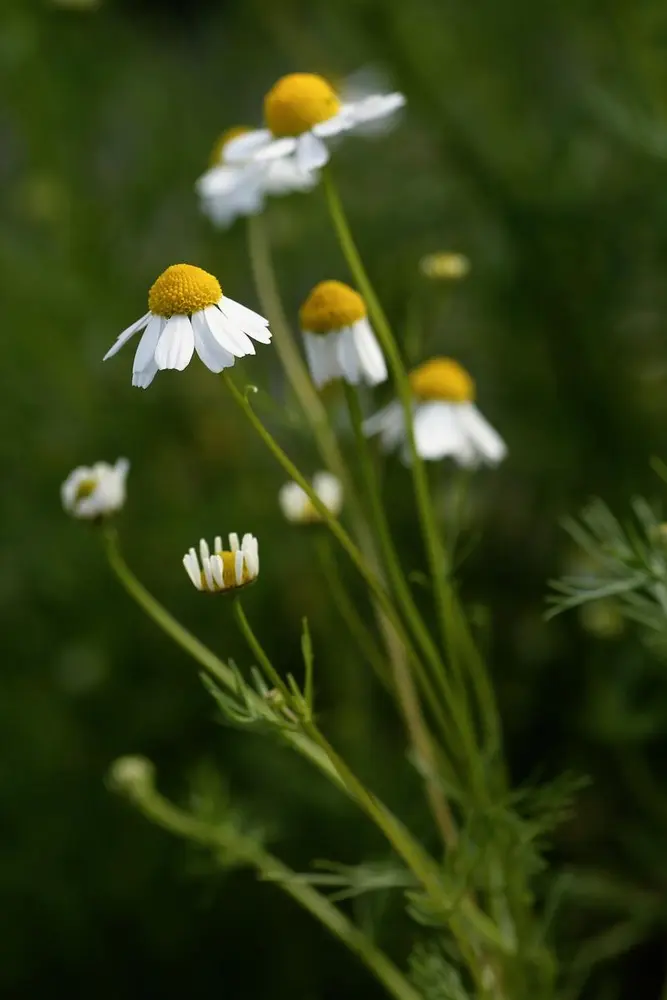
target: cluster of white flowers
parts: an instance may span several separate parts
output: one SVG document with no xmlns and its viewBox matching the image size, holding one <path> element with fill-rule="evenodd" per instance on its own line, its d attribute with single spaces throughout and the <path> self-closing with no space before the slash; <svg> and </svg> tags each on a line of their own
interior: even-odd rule
<svg viewBox="0 0 667 1000">
<path fill-rule="evenodd" d="M 264 129 L 229 129 L 217 142 L 209 169 L 195 185 L 204 211 L 218 225 L 227 226 L 240 217 L 262 212 L 267 196 L 313 189 L 330 157 L 329 142 L 347 132 L 372 133 L 405 105 L 403 94 L 368 95 L 346 100 L 323 77 L 300 73 L 281 78 L 264 98 Z M 155 281 L 148 292 L 148 311 L 120 334 L 103 360 L 113 356 L 137 333 L 142 332 L 133 360 L 132 385 L 146 389 L 161 369 L 185 370 L 195 352 L 208 370 L 217 373 L 256 351 L 255 343 L 270 344 L 272 336 L 267 319 L 225 295 L 217 278 L 195 265 L 182 263 L 169 266 Z M 415 448 L 421 459 L 434 460 L 450 457 L 465 467 L 498 463 L 507 455 L 504 442 L 474 405 L 474 381 L 455 360 L 435 357 L 409 373 Z M 316 284 L 302 305 L 299 317 L 305 353 L 313 382 L 319 390 L 334 379 L 376 387 L 389 377 L 383 351 L 369 320 L 366 301 L 355 289 L 335 279 Z M 210 592 L 234 591 L 253 582 L 259 572 L 258 545 L 255 536 L 230 534 L 228 550 L 216 536 L 212 553 L 204 540 L 184 556 L 183 564 L 196 589 Z M 119 511 L 124 502 L 128 461 L 120 458 L 114 467 L 103 463 L 74 470 L 62 486 L 62 504 L 74 517 L 98 520 Z M 394 399 L 363 423 L 365 435 L 377 436 L 384 451 L 399 450 L 405 462 L 411 459 L 405 408 Z M 316 523 L 324 518 L 298 483 L 286 483 L 279 492 L 279 505 L 286 519 L 295 524 Z M 422 272 L 431 277 L 461 278 L 468 270 L 468 260 L 460 254 L 436 254 L 421 260 Z M 311 488 L 331 517 L 337 517 L 342 509 L 342 484 L 328 471 L 314 476 Z"/>
</svg>

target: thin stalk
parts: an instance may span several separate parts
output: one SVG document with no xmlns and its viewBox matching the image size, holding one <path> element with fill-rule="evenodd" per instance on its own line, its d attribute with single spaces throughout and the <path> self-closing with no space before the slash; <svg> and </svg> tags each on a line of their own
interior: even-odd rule
<svg viewBox="0 0 667 1000">
<path fill-rule="evenodd" d="M 223 372 L 222 376 L 233 397 L 263 441 L 287 473 L 304 491 L 328 528 L 346 552 L 362 577 L 368 585 L 379 606 L 405 647 L 416 669 L 425 677 L 424 668 L 399 615 L 394 606 L 386 589 L 376 574 L 369 567 L 360 550 L 339 522 L 322 502 L 309 483 L 275 440 L 255 413 L 247 398 L 236 386 L 228 373 Z M 446 733 L 449 723 L 443 713 L 442 707 L 430 687 L 433 695 L 431 708 Z"/>
<path fill-rule="evenodd" d="M 248 620 L 239 598 L 233 600 L 233 610 L 239 628 L 265 675 L 286 700 L 291 697 L 291 692 L 276 670 L 255 634 Z"/>
<path fill-rule="evenodd" d="M 266 851 L 255 841 L 223 826 L 210 826 L 181 810 L 154 791 L 132 799 L 145 816 L 172 834 L 203 846 L 230 854 L 235 859 L 254 868 L 260 878 L 276 884 L 325 927 L 359 958 L 395 1000 L 423 1000 L 420 995 L 389 958 L 370 941 L 368 937 L 322 894 L 310 885 L 298 879 L 296 873 L 277 858 Z"/>
</svg>

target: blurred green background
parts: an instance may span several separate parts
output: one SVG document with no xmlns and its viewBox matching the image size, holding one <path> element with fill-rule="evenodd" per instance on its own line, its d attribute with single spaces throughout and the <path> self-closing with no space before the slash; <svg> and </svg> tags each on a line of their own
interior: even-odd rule
<svg viewBox="0 0 667 1000">
<path fill-rule="evenodd" d="M 103 781 L 109 762 L 122 753 L 142 752 L 158 763 L 161 786 L 178 798 L 197 767 L 216 765 L 249 818 L 265 827 L 273 849 L 302 871 L 317 857 L 353 862 L 383 853 L 372 829 L 303 765 L 260 739 L 221 728 L 193 665 L 140 614 L 110 576 L 96 532 L 64 517 L 58 486 L 72 466 L 127 454 L 132 463 L 121 541 L 129 561 L 158 598 L 219 653 L 250 662 L 224 603 L 199 598 L 180 567 L 181 554 L 201 535 L 250 530 L 260 537 L 263 573 L 245 608 L 283 669 L 296 662 L 300 616 L 308 615 L 316 643 L 322 723 L 375 786 L 420 829 L 427 829 L 413 775 L 402 761 L 402 732 L 381 691 L 357 660 L 322 580 L 310 537 L 282 524 L 273 499 L 283 479 L 209 372 L 196 362 L 184 374 L 162 373 L 147 393 L 130 388 L 131 348 L 103 367 L 100 360 L 118 332 L 143 313 L 148 286 L 168 264 L 186 260 L 215 272 L 229 295 L 256 308 L 242 225 L 217 233 L 199 213 L 192 188 L 221 129 L 242 122 L 259 125 L 262 95 L 279 75 L 300 69 L 342 79 L 366 66 L 408 96 L 407 112 L 390 136 L 349 139 L 335 156 L 336 173 L 364 256 L 398 331 L 419 311 L 425 335 L 409 348 L 415 362 L 434 352 L 452 354 L 475 374 L 481 407 L 510 444 L 510 458 L 499 471 L 476 476 L 471 494 L 473 551 L 462 568 L 463 588 L 493 665 L 516 783 L 554 776 L 568 767 L 592 778 L 549 856 L 566 877 L 554 933 L 563 955 L 581 962 L 585 998 L 661 997 L 667 954 L 667 667 L 608 611 L 543 622 L 545 582 L 568 567 L 574 554 L 557 520 L 599 493 L 621 514 L 634 491 L 660 497 L 648 458 L 665 453 L 667 417 L 667 7 L 653 0 L 560 1 L 432 0 L 105 0 L 101 3 L 4 0 L 0 10 L 0 275 L 4 372 L 0 403 L 2 490 L 0 733 L 0 993 L 21 999 L 56 990 L 105 998 L 225 995 L 319 1000 L 381 996 L 363 969 L 277 891 L 244 872 L 218 873 L 106 792 Z M 316 280 L 346 276 L 318 191 L 271 203 L 268 220 L 290 317 Z M 423 567 L 406 473 L 392 461 L 386 470 L 390 513 L 411 569 Z M 421 255 L 439 250 L 463 251 L 473 262 L 469 278 L 457 283 L 428 282 L 418 271 Z M 361 912 L 400 961 L 408 948 L 406 928 L 386 899 Z M 243 373 L 282 402 L 286 391 L 274 357 L 264 349 Z M 318 467 L 311 440 L 265 411 L 272 429 L 309 472 Z M 439 500 L 445 506 L 452 473 L 437 473 Z M 354 575 L 346 576 L 353 597 L 364 600 Z"/>
</svg>

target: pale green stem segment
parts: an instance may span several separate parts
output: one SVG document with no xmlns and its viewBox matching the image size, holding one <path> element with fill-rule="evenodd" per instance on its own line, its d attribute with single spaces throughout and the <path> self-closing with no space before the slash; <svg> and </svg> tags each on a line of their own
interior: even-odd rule
<svg viewBox="0 0 667 1000">
<path fill-rule="evenodd" d="M 424 1000 L 390 959 L 372 943 L 366 935 L 323 895 L 308 884 L 298 879 L 295 872 L 267 851 L 257 842 L 232 829 L 207 824 L 179 809 L 153 789 L 132 797 L 133 802 L 145 816 L 172 834 L 216 851 L 222 851 L 236 861 L 253 867 L 261 878 L 276 884 L 324 926 L 361 960 L 395 1000 Z"/>
<path fill-rule="evenodd" d="M 404 414 L 411 471 L 419 516 L 425 543 L 435 594 L 439 625 L 445 649 L 455 671 L 454 659 L 460 655 L 460 642 L 469 656 L 475 644 L 471 636 L 461 637 L 461 629 L 469 630 L 462 614 L 452 615 L 452 608 L 459 603 L 454 594 L 450 578 L 451 566 L 438 530 L 437 521 L 431 499 L 425 467 L 417 451 L 414 434 L 413 413 L 414 403 L 408 377 L 390 326 L 368 276 L 355 243 L 331 173 L 331 167 L 323 168 L 324 187 L 329 211 L 342 251 L 359 290 L 365 300 L 372 323 L 388 359 Z M 479 763 L 479 754 L 475 753 L 471 766 Z M 473 661 L 473 669 L 477 669 L 480 662 L 478 656 Z M 499 739 L 498 731 L 495 726 L 494 738 Z M 455 642 L 455 632 L 459 633 L 459 642 Z"/>
</svg>

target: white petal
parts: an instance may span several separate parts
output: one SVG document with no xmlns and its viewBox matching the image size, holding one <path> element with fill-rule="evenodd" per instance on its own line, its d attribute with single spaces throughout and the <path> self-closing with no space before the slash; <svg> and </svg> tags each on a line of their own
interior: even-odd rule
<svg viewBox="0 0 667 1000">
<path fill-rule="evenodd" d="M 235 361 L 234 355 L 223 347 L 212 333 L 207 318 L 199 312 L 192 315 L 192 324 L 194 336 L 195 349 L 200 359 L 209 370 L 216 373 L 234 365 Z"/>
<path fill-rule="evenodd" d="M 267 344 L 271 341 L 271 333 L 268 327 L 269 322 L 266 318 L 224 295 L 217 306 L 225 317 L 236 325 L 249 336 L 259 342 Z"/>
<path fill-rule="evenodd" d="M 192 560 L 192 555 L 190 552 L 183 557 L 183 564 L 193 584 L 198 590 L 202 590 L 201 577 L 201 573 L 200 575 L 198 564 Z"/>
<path fill-rule="evenodd" d="M 205 539 L 201 538 L 199 545 L 200 555 L 202 562 L 210 556 L 210 550 L 208 544 Z"/>
<path fill-rule="evenodd" d="M 460 420 L 475 451 L 482 459 L 492 464 L 496 464 L 503 460 L 507 453 L 507 448 L 502 438 L 488 422 L 473 403 L 460 405 Z"/>
<path fill-rule="evenodd" d="M 337 359 L 343 376 L 348 383 L 354 385 L 358 385 L 361 379 L 362 373 L 354 337 L 353 328 L 347 327 L 342 330 L 336 335 L 337 339 Z"/>
<path fill-rule="evenodd" d="M 258 575 L 259 571 L 258 540 L 251 534 L 247 534 L 243 536 L 242 545 L 242 551 L 244 556 L 245 564 L 249 574 L 253 579 Z"/>
<path fill-rule="evenodd" d="M 228 534 L 230 549 L 234 554 L 239 548 L 239 541 L 237 533 L 233 532 Z"/>
<path fill-rule="evenodd" d="M 295 157 L 297 167 L 304 171 L 312 171 L 321 168 L 329 161 L 330 155 L 328 150 L 325 144 L 311 132 L 306 132 L 298 138 Z"/>
<path fill-rule="evenodd" d="M 249 354 L 255 354 L 255 349 L 251 340 L 238 326 L 235 322 L 225 317 L 218 306 L 211 306 L 202 311 L 211 332 L 220 345 L 236 357 L 243 357 Z"/>
<path fill-rule="evenodd" d="M 370 96 L 350 106 L 351 115 L 355 124 L 361 124 L 383 118 L 395 112 L 404 106 L 406 102 L 405 95 L 398 93 L 384 95 L 376 95 Z"/>
<path fill-rule="evenodd" d="M 424 460 L 435 460 L 448 456 L 460 458 L 463 463 L 470 459 L 470 450 L 466 434 L 460 418 L 461 404 L 438 401 L 433 401 L 418 405 L 414 418 L 414 432 L 417 451 Z"/>
<path fill-rule="evenodd" d="M 354 124 L 353 109 L 357 106 L 352 104 L 342 106 L 338 114 L 325 121 L 315 125 L 312 129 L 313 134 L 318 137 L 328 137 L 337 135 L 349 129 Z"/>
<path fill-rule="evenodd" d="M 286 156 L 290 156 L 296 151 L 298 139 L 289 137 L 276 139 L 267 144 L 256 153 L 256 160 L 259 162 L 264 162 L 282 158 Z"/>
<path fill-rule="evenodd" d="M 338 334 L 334 333 L 325 335 L 314 334 L 304 331 L 304 345 L 311 376 L 316 387 L 320 388 L 330 381 L 341 376 L 341 370 L 337 355 L 338 339 Z"/>
<path fill-rule="evenodd" d="M 141 372 L 133 372 L 132 379 L 132 385 L 144 389 L 148 388 L 158 371 L 157 363 L 153 360 L 150 364 L 145 367 Z"/>
<path fill-rule="evenodd" d="M 236 585 L 239 586 L 243 583 L 243 579 L 244 557 L 243 553 L 240 549 L 235 552 L 235 560 L 234 564 L 235 578 Z"/>
<path fill-rule="evenodd" d="M 151 313 L 147 312 L 143 317 L 127 328 L 119 335 L 114 343 L 104 356 L 103 361 L 115 355 L 132 336 L 147 325 L 151 317 Z"/>
<path fill-rule="evenodd" d="M 215 590 L 210 558 L 202 559 L 202 567 L 206 583 L 207 589 L 211 591 Z"/>
<path fill-rule="evenodd" d="M 222 558 L 216 554 L 210 557 L 211 571 L 215 582 L 222 590 L 224 587 L 224 566 Z"/>
<path fill-rule="evenodd" d="M 248 132 L 228 141 L 225 145 L 223 151 L 223 161 L 229 164 L 240 163 L 251 158 L 268 144 L 272 143 L 273 135 L 268 129 L 259 129 Z"/>
<path fill-rule="evenodd" d="M 306 191 L 315 187 L 319 180 L 319 174 L 315 171 L 306 171 L 298 166 L 294 157 L 288 157 L 266 163 L 265 166 L 264 188 L 267 194 L 276 195 L 283 195 L 295 191 Z"/>
<path fill-rule="evenodd" d="M 215 536 L 214 543 L 214 552 L 219 553 L 221 552 L 223 547 L 222 544 L 222 540 L 221 536 Z"/>
<path fill-rule="evenodd" d="M 364 433 L 368 436 L 379 434 L 382 448 L 388 451 L 396 447 L 405 437 L 405 422 L 402 404 L 395 400 L 364 421 L 363 428 Z"/>
<path fill-rule="evenodd" d="M 334 475 L 326 471 L 320 471 L 313 478 L 313 488 L 318 497 L 331 513 L 336 515 L 341 511 L 343 495 L 342 485 L 339 479 Z"/>
<path fill-rule="evenodd" d="M 213 197 L 218 195 L 227 196 L 238 187 L 243 173 L 243 168 L 239 167 L 217 166 L 207 171 L 199 177 L 195 184 L 195 188 L 198 194 L 203 197 Z"/>
<path fill-rule="evenodd" d="M 159 339 L 155 354 L 155 362 L 160 370 L 171 369 L 184 370 L 191 360 L 194 350 L 194 335 L 189 316 L 175 315 L 168 319 Z"/>
<path fill-rule="evenodd" d="M 367 318 L 363 319 L 354 324 L 353 333 L 357 352 L 366 383 L 370 385 L 376 385 L 386 380 L 388 375 L 385 359 L 380 346 Z"/>
<path fill-rule="evenodd" d="M 285 519 L 293 523 L 298 523 L 303 517 L 307 502 L 307 496 L 301 487 L 295 482 L 291 481 L 284 484 L 280 489 L 278 495 L 278 500 L 281 511 Z"/>
<path fill-rule="evenodd" d="M 133 372 L 138 373 L 149 367 L 154 360 L 155 353 L 160 335 L 165 321 L 162 317 L 156 316 L 152 316 L 139 342 L 135 355 L 133 365 Z"/>
</svg>

